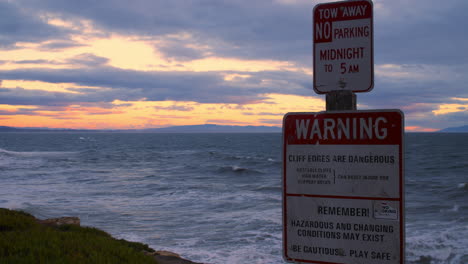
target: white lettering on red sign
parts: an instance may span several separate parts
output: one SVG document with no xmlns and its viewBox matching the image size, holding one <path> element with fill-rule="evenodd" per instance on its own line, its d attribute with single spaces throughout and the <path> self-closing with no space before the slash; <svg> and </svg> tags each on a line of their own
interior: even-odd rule
<svg viewBox="0 0 468 264">
<path fill-rule="evenodd" d="M 335 90 L 350 90 L 354 92 L 366 92 L 371 90 L 373 86 L 373 21 L 372 2 L 367 0 L 349 1 L 321 4 L 316 6 L 314 10 L 314 26 L 314 88 L 317 93 L 326 93 Z"/>
<path fill-rule="evenodd" d="M 372 139 L 374 138 L 384 140 L 387 136 L 387 128 L 382 125 L 389 123 L 385 117 L 369 117 L 367 118 L 340 118 L 334 119 L 330 118 L 320 119 L 296 119 L 296 131 L 297 139 L 326 139 Z"/>
<path fill-rule="evenodd" d="M 400 264 L 404 263 L 404 239 L 403 144 L 403 114 L 397 110 L 303 113 L 290 113 L 285 116 L 283 124 L 283 196 L 284 256 L 287 261 L 321 263 Z M 325 16 L 334 14 L 323 12 Z"/>
</svg>

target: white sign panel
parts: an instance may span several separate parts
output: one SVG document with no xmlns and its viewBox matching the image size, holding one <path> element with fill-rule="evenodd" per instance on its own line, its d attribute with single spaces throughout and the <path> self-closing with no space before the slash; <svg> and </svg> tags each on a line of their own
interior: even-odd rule
<svg viewBox="0 0 468 264">
<path fill-rule="evenodd" d="M 284 151 L 283 156 L 283 221 L 284 257 L 287 261 L 317 263 L 332 263 L 389 264 L 404 263 L 403 134 L 403 114 L 397 110 L 331 112 L 311 113 L 289 113 L 284 117 L 283 128 Z"/>
<path fill-rule="evenodd" d="M 335 2 L 316 5 L 313 12 L 314 50 L 314 89 L 318 94 L 327 93 L 334 90 L 349 90 L 355 92 L 369 92 L 373 87 L 373 6 L 371 1 L 362 0 L 358 1 L 349 1 Z"/>
</svg>

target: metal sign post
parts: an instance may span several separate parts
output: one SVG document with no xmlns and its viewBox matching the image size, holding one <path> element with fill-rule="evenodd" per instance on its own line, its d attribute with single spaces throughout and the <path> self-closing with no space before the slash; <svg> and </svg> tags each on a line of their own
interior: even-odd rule
<svg viewBox="0 0 468 264">
<path fill-rule="evenodd" d="M 355 0 L 320 4 L 315 7 L 313 12 L 314 44 L 314 91 L 319 94 L 326 94 L 326 112 L 310 113 L 287 113 L 283 120 L 283 254 L 285 261 L 327 264 L 403 264 L 405 260 L 403 149 L 404 117 L 400 110 L 378 110 L 356 111 L 356 92 L 369 92 L 374 86 L 373 47 L 373 6 L 371 0 Z"/>
</svg>

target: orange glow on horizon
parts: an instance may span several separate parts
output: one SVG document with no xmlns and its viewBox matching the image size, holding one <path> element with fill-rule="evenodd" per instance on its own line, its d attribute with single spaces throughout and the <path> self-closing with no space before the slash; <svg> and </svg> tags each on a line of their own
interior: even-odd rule
<svg viewBox="0 0 468 264">
<path fill-rule="evenodd" d="M 14 107 L 6 105 L 0 105 L 0 118 L 2 111 L 8 111 L 8 115 L 3 115 L 1 121 L 2 125 L 17 127 L 40 127 L 86 129 L 119 129 L 152 128 L 182 125 L 194 125 L 210 123 L 229 125 L 252 125 L 281 126 L 283 115 L 289 112 L 323 111 L 324 104 L 323 99 L 315 97 L 307 97 L 279 94 L 265 94 L 266 99 L 257 102 L 245 104 L 204 104 L 188 101 L 114 101 L 110 109 L 89 105 L 79 105 L 64 107 Z"/>
<path fill-rule="evenodd" d="M 5 74 L 6 78 L 18 78 L 0 80 L 0 86 L 7 98 L 11 98 L 11 106 L 6 98 L 0 106 L 0 126 L 90 129 L 116 129 L 153 128 L 180 125 L 193 125 L 211 123 L 230 125 L 253 125 L 280 126 L 284 114 L 288 112 L 317 112 L 325 110 L 324 97 L 316 95 L 310 90 L 310 96 L 270 93 L 266 91 L 278 91 L 278 87 L 286 87 L 289 93 L 303 92 L 306 85 L 302 84 L 303 77 L 312 77 L 312 68 L 294 61 L 269 59 L 237 58 L 232 55 L 226 55 L 219 51 L 237 47 L 220 39 L 202 39 L 190 31 L 151 36 L 110 32 L 90 20 L 73 18 L 53 13 L 42 13 L 39 18 L 50 25 L 71 32 L 68 39 L 48 39 L 41 42 L 17 42 L 14 49 L 0 49 L 0 71 L 19 71 L 15 74 Z M 243 103 L 200 103 L 193 101 L 148 101 L 144 98 L 133 101 L 120 101 L 113 98 L 129 98 L 124 95 L 116 96 L 113 87 L 87 86 L 71 83 L 53 83 L 61 78 L 48 78 L 63 70 L 103 71 L 114 68 L 130 72 L 139 72 L 150 75 L 157 72 L 177 72 L 204 73 L 215 76 L 216 81 L 237 88 L 241 91 L 223 100 Z M 428 80 L 444 78 L 450 72 L 448 68 L 430 65 L 383 64 L 375 66 L 376 76 L 394 80 L 409 79 Z M 442 104 L 418 102 L 402 106 L 403 111 L 408 110 L 408 119 L 421 120 L 456 113 L 466 113 L 468 109 L 468 98 L 454 97 Z M 438 129 L 416 126 L 407 126 L 406 132 L 434 132 Z M 46 73 L 49 69 L 52 74 L 38 77 L 21 75 L 38 69 Z M 272 75 L 275 71 L 288 73 L 292 75 L 284 80 Z M 285 5 L 306 0 L 277 0 Z M 187 51 L 188 56 L 177 56 L 180 50 Z M 250 95 L 251 91 L 264 91 L 264 94 Z M 91 77 L 87 83 L 101 83 Z M 249 95 L 244 95 L 242 89 L 249 89 Z M 168 90 L 174 88 L 169 84 L 163 88 Z M 51 100 L 38 103 L 43 97 Z M 295 74 L 300 78 L 291 82 Z M 99 91 L 95 97 L 89 92 Z M 376 8 L 383 8 L 377 2 Z M 134 98 L 146 97 L 135 92 L 139 97 Z"/>
<path fill-rule="evenodd" d="M 406 126 L 405 128 L 405 132 L 435 132 L 439 130 L 439 129 L 430 128 L 426 128 L 418 126 Z"/>
</svg>

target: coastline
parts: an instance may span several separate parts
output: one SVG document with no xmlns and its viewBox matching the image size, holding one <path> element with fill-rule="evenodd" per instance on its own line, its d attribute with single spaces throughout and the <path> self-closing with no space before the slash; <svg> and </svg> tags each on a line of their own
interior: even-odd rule
<svg viewBox="0 0 468 264">
<path fill-rule="evenodd" d="M 147 244 L 114 238 L 109 234 L 99 229 L 91 227 L 81 227 L 79 217 L 65 217 L 45 219 L 39 219 L 26 212 L 0 208 L 0 232 L 2 239 L 0 239 L 0 258 L 12 262 L 19 261 L 23 263 L 34 263 L 43 259 L 53 263 L 59 263 L 65 260 L 69 263 L 97 263 L 106 262 L 118 259 L 120 263 L 136 263 L 179 264 L 202 264 L 182 258 L 179 254 L 168 251 L 151 249 Z"/>
</svg>

